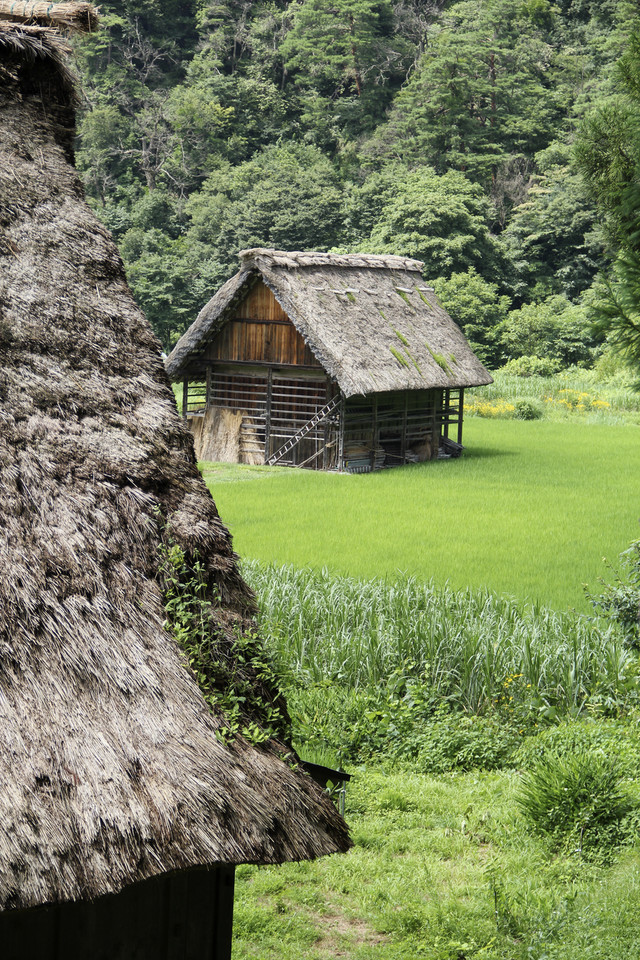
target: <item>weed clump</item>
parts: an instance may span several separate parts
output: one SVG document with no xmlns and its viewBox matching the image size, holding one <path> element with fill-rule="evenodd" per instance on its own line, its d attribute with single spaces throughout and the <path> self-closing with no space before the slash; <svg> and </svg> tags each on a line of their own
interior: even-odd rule
<svg viewBox="0 0 640 960">
<path fill-rule="evenodd" d="M 525 817 L 537 831 L 548 836 L 555 847 L 585 853 L 597 850 L 610 850 L 629 837 L 628 819 L 635 807 L 623 784 L 623 771 L 617 761 L 599 751 L 585 751 L 570 755 L 551 755 L 524 776 L 517 801 Z"/>
</svg>

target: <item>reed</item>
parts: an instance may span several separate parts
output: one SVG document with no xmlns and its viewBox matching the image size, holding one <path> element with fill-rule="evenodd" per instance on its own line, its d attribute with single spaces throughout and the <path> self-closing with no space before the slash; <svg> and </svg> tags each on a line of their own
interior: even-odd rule
<svg viewBox="0 0 640 960">
<path fill-rule="evenodd" d="M 408 576 L 397 580 L 365 579 L 332 576 L 329 572 L 245 562 L 243 569 L 259 600 L 261 628 L 283 673 L 295 687 L 325 683 L 353 690 L 382 688 L 399 669 L 408 677 L 424 681 L 434 696 L 468 712 L 482 712 L 495 707 L 512 711 L 527 703 L 563 712 L 577 713 L 596 700 L 618 702 L 627 688 L 634 658 L 612 628 L 580 614 L 556 612 L 536 605 L 523 605 L 483 590 L 455 590 Z"/>
</svg>

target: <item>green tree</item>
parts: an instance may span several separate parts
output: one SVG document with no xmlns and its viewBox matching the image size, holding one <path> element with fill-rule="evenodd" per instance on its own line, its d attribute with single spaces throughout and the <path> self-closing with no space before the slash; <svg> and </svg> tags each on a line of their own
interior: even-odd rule
<svg viewBox="0 0 640 960">
<path fill-rule="evenodd" d="M 510 311 L 496 332 L 506 360 L 524 356 L 557 361 L 561 368 L 576 364 L 589 364 L 593 361 L 596 349 L 601 338 L 589 331 L 587 310 L 584 306 L 573 304 L 560 294 L 537 303 L 526 304 L 519 309 Z"/>
<path fill-rule="evenodd" d="M 553 22 L 553 8 L 544 0 L 534 4 L 513 0 L 466 0 L 450 6 L 432 33 L 417 70 L 396 98 L 389 122 L 378 134 L 368 150 L 413 161 L 424 157 L 440 174 L 453 167 L 488 186 L 511 154 L 531 155 L 548 143 L 562 113 L 554 95 L 554 52 L 548 36 Z"/>
<path fill-rule="evenodd" d="M 437 278 L 434 282 L 435 291 L 442 305 L 461 328 L 474 351 L 483 362 L 494 367 L 500 364 L 501 352 L 496 340 L 496 331 L 505 319 L 510 305 L 509 297 L 499 292 L 498 285 L 484 280 L 472 266 L 465 272 L 452 273 L 449 278 Z"/>
<path fill-rule="evenodd" d="M 554 294 L 563 294 L 573 300 L 590 287 L 603 263 L 603 242 L 593 205 L 588 196 L 581 176 L 572 160 L 570 147 L 555 143 L 536 157 L 539 174 L 531 176 L 524 199 L 513 211 L 501 238 L 510 259 L 514 264 L 513 286 L 515 296 L 521 300 L 538 300 Z"/>
<path fill-rule="evenodd" d="M 424 270 L 426 278 L 445 277 L 473 266 L 481 275 L 486 272 L 495 276 L 503 265 L 501 252 L 496 240 L 490 233 L 488 226 L 490 202 L 479 185 L 471 183 L 462 173 L 452 170 L 440 177 L 432 168 L 423 168 L 411 172 L 395 182 L 389 190 L 369 237 L 360 242 L 361 248 L 370 252 L 399 254 L 423 260 L 425 264 Z"/>
<path fill-rule="evenodd" d="M 618 65 L 616 90 L 612 97 L 589 116 L 583 125 L 576 149 L 578 162 L 590 190 L 605 220 L 611 253 L 614 260 L 606 285 L 606 293 L 600 305 L 597 328 L 608 334 L 609 342 L 640 373 L 640 32 L 631 36 L 628 49 Z"/>
<path fill-rule="evenodd" d="M 225 162 L 206 181 L 201 191 L 187 202 L 187 210 L 192 220 L 191 238 L 207 244 L 216 252 L 216 258 L 235 269 L 237 251 L 245 247 L 265 246 L 283 249 L 327 249 L 341 241 L 343 226 L 342 200 L 343 194 L 341 182 L 329 160 L 315 147 L 292 144 L 288 146 L 273 145 L 265 148 L 248 161 L 235 167 Z"/>
</svg>

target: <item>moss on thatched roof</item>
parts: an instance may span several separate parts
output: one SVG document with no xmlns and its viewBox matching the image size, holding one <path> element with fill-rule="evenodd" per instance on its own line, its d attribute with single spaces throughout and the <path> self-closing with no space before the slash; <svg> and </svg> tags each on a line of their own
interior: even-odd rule
<svg viewBox="0 0 640 960">
<path fill-rule="evenodd" d="M 218 291 L 174 348 L 165 365 L 172 380 L 181 378 L 228 319 L 258 277 L 264 281 L 329 374 L 336 380 L 345 396 L 388 391 L 473 386 L 490 383 L 492 378 L 473 353 L 459 328 L 439 303 L 433 291 L 422 282 L 422 262 L 401 257 L 360 254 L 341 255 L 316 252 L 285 252 L 257 248 L 241 252 L 241 270 Z"/>
<path fill-rule="evenodd" d="M 0 32 L 0 406 L 0 909 L 107 894 L 138 880 L 172 870 L 217 863 L 270 862 L 309 858 L 348 847 L 346 828 L 327 798 L 308 777 L 281 760 L 276 743 L 256 748 L 241 738 L 222 743 L 217 736 L 225 717 L 209 709 L 177 643 L 165 628 L 162 559 L 169 547 L 198 567 L 211 610 L 211 646 L 223 660 L 231 655 L 233 636 L 248 628 L 254 600 L 239 573 L 231 541 L 195 465 L 192 437 L 177 413 L 157 342 L 127 288 L 122 262 L 110 237 L 88 208 L 70 158 L 73 133 L 72 94 L 58 39 L 41 29 L 4 24 Z"/>
</svg>

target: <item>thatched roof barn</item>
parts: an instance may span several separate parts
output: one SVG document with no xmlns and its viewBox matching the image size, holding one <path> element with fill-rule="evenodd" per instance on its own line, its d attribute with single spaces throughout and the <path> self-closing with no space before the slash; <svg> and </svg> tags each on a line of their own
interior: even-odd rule
<svg viewBox="0 0 640 960">
<path fill-rule="evenodd" d="M 351 255 L 254 249 L 241 252 L 241 270 L 218 291 L 175 347 L 165 365 L 172 381 L 183 381 L 186 412 L 203 412 L 212 406 L 243 411 L 264 446 L 264 459 L 270 462 L 294 462 L 345 468 L 350 464 L 383 461 L 388 464 L 426 458 L 414 452 L 418 446 L 436 456 L 452 422 L 459 426 L 457 443 L 461 442 L 462 389 L 491 382 L 491 377 L 472 352 L 464 336 L 422 280 L 422 262 L 394 256 Z M 285 381 L 290 400 L 288 419 L 280 409 L 275 430 L 270 422 L 274 378 Z M 291 447 L 288 441 L 311 421 L 334 399 L 339 401 Z M 327 457 L 326 424 L 330 425 L 332 452 Z M 303 457 L 284 459 L 296 447 L 304 449 Z M 278 440 L 288 448 L 278 457 Z M 281 388 L 280 408 L 287 405 Z"/>
<path fill-rule="evenodd" d="M 323 791 L 282 757 L 287 747 L 274 738 L 258 746 L 225 730 L 225 683 L 242 684 L 253 692 L 239 721 L 261 725 L 270 706 L 286 714 L 277 694 L 247 656 L 253 599 L 240 575 L 230 538 L 196 469 L 191 433 L 177 413 L 157 343 L 126 285 L 122 262 L 110 237 L 87 206 L 73 165 L 74 93 L 61 40 L 47 28 L 0 22 L 0 705 L 0 938 L 3 960 L 12 957 L 158 957 L 158 938 L 187 924 L 192 953 L 176 952 L 171 956 L 228 956 L 229 867 L 240 862 L 271 863 L 315 857 L 348 848 L 347 829 Z M 199 666 L 210 705 L 167 624 L 181 614 L 168 611 L 167 595 L 176 599 L 195 577 L 207 657 Z M 90 913 L 64 913 L 63 903 L 92 901 Z M 173 919 L 168 927 L 157 919 L 170 899 Z"/>
</svg>

